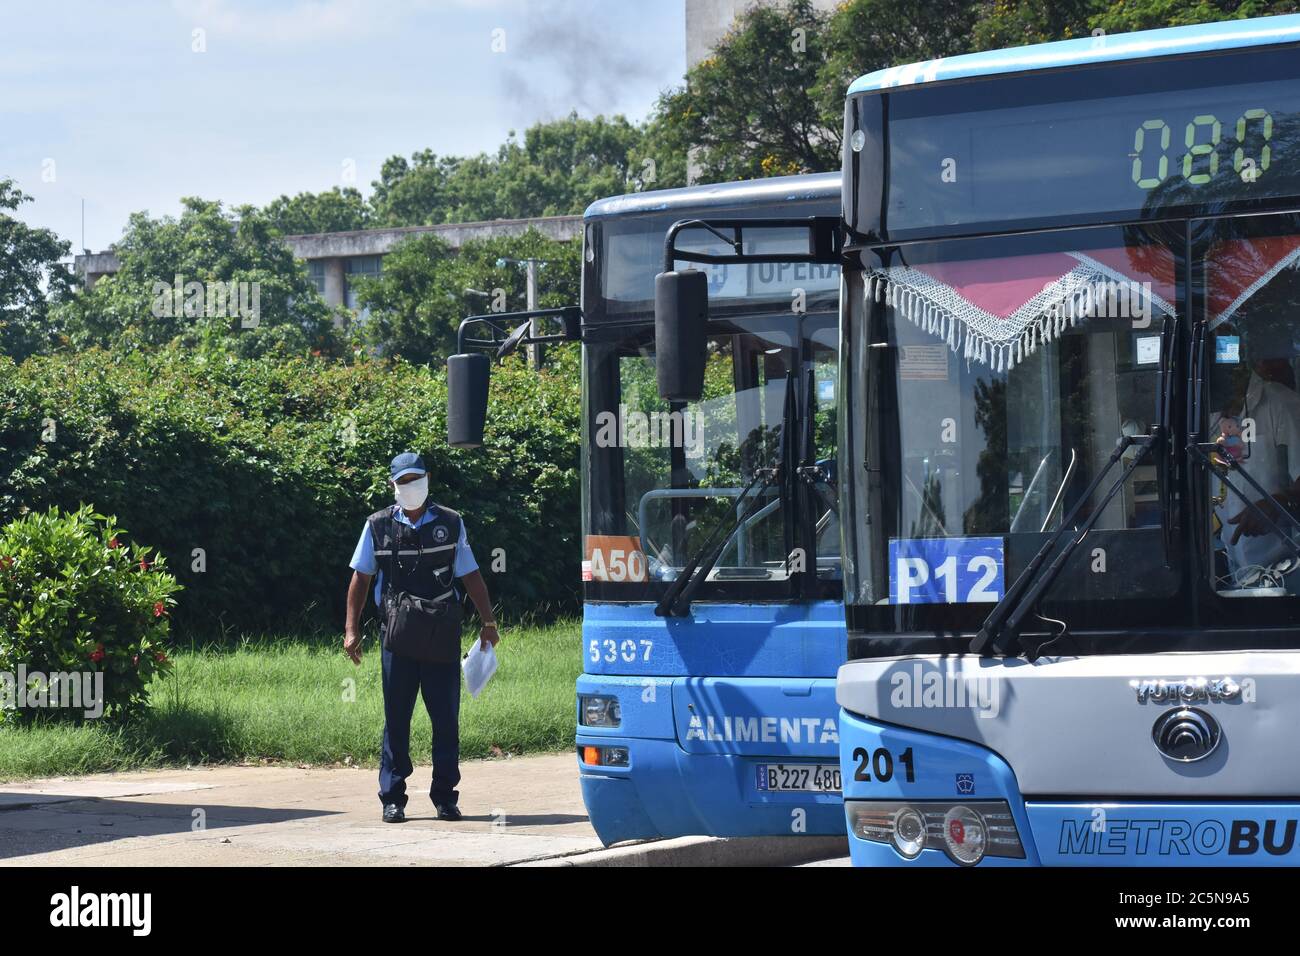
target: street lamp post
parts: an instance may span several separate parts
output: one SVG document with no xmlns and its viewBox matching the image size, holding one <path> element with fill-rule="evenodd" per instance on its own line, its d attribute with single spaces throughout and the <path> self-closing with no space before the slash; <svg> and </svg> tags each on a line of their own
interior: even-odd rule
<svg viewBox="0 0 1300 956">
<path fill-rule="evenodd" d="M 549 260 L 529 257 L 520 259 L 505 257 L 496 260 L 499 268 L 507 264 L 521 264 L 525 266 L 526 282 L 526 308 L 530 311 L 537 309 L 538 285 L 538 267 L 547 263 Z M 540 369 L 543 358 L 543 350 L 541 345 L 528 345 L 529 366 L 535 370 Z M 530 320 L 530 337 L 539 337 L 542 333 L 540 321 L 535 318 Z"/>
</svg>

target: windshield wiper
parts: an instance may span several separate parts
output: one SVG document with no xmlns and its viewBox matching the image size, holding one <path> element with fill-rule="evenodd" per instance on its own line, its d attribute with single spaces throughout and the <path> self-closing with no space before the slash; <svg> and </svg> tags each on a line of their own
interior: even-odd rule
<svg viewBox="0 0 1300 956">
<path fill-rule="evenodd" d="M 742 526 L 758 508 L 764 493 L 780 476 L 780 468 L 764 468 L 756 470 L 755 476 L 741 493 L 737 502 L 744 502 L 756 485 L 761 481 L 749 505 L 730 523 L 717 522 L 705 543 L 695 554 L 655 607 L 655 613 L 659 616 L 689 616 L 691 596 L 717 563 L 736 530 Z M 727 529 L 719 542 L 719 530 Z"/>
<path fill-rule="evenodd" d="M 1197 463 L 1218 476 L 1233 494 L 1245 503 L 1248 508 L 1261 518 L 1269 531 L 1281 541 L 1290 552 L 1293 559 L 1300 565 L 1300 551 L 1294 539 L 1283 530 L 1256 502 L 1242 492 L 1227 476 L 1227 471 L 1234 471 L 1241 475 L 1259 495 L 1259 500 L 1269 502 L 1278 514 L 1285 516 L 1295 531 L 1300 531 L 1300 521 L 1288 511 L 1276 497 L 1265 489 L 1249 473 L 1240 462 L 1221 452 L 1220 446 L 1216 442 L 1188 443 L 1189 456 Z"/>
<path fill-rule="evenodd" d="M 1018 639 L 1022 621 L 1031 612 L 1059 574 L 1066 561 L 1088 534 L 1107 506 L 1159 439 L 1160 430 L 1157 426 L 1149 435 L 1121 437 L 1106 464 L 1092 480 L 1051 538 L 1042 546 L 1003 597 L 994 607 L 970 645 L 971 653 L 983 654 L 990 645 L 999 653 L 1007 653 Z M 1117 480 L 1113 482 L 1100 502 L 1080 528 L 1073 528 L 1074 522 L 1102 482 L 1130 447 L 1139 446 L 1141 450 L 1126 467 Z M 1044 564 L 1068 530 L 1075 535 L 1044 570 Z"/>
<path fill-rule="evenodd" d="M 792 370 L 787 376 L 782 420 L 779 431 L 779 465 L 771 468 L 757 468 L 753 478 L 742 491 L 737 501 L 738 510 L 755 485 L 761 481 L 749 505 L 729 524 L 717 523 L 705 543 L 683 569 L 682 573 L 670 586 L 654 609 L 657 616 L 689 616 L 692 596 L 720 559 L 737 530 L 744 527 L 760 507 L 765 492 L 780 479 L 782 503 L 788 503 L 789 491 L 787 479 L 791 448 L 789 442 L 791 424 L 795 413 L 795 378 Z M 718 541 L 718 534 L 724 527 L 726 531 Z"/>
</svg>

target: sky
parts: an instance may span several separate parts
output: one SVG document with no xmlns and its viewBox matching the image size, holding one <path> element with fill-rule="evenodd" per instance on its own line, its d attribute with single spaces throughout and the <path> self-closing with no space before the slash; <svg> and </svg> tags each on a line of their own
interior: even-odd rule
<svg viewBox="0 0 1300 956">
<path fill-rule="evenodd" d="M 492 153 L 510 132 L 575 111 L 584 116 L 620 113 L 637 122 L 646 117 L 661 91 L 680 82 L 685 66 L 683 0 L 117 0 L 112 3 L 75 0 L 6 2 L 0 42 L 0 179 L 9 177 L 34 200 L 17 213 L 28 224 L 50 228 L 82 250 L 82 200 L 85 208 L 84 246 L 98 252 L 120 238 L 130 213 L 177 214 L 183 195 L 261 205 L 280 195 L 354 185 L 367 195 L 385 158 L 429 148 L 440 154 Z"/>
</svg>

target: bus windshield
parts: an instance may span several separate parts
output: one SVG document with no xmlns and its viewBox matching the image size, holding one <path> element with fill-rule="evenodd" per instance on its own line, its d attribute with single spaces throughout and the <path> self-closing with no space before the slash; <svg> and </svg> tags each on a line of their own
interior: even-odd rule
<svg viewBox="0 0 1300 956">
<path fill-rule="evenodd" d="M 609 600 L 648 600 L 673 580 L 715 529 L 756 504 L 756 509 L 730 539 L 701 597 L 774 598 L 792 595 L 795 575 L 813 571 L 830 583 L 839 579 L 838 522 L 835 517 L 833 471 L 831 466 L 792 502 L 789 481 L 754 482 L 792 459 L 801 438 L 810 438 L 819 460 L 829 462 L 833 454 L 835 369 L 833 317 L 823 316 L 802 343 L 798 324 L 780 319 L 755 319 L 711 337 L 704 394 L 700 402 L 667 404 L 657 396 L 652 326 L 612 329 L 591 336 L 584 347 L 587 467 L 585 582 Z M 814 519 L 815 549 L 805 548 L 796 515 L 806 506 L 821 508 Z M 812 392 L 813 428 L 802 425 L 807 393 Z M 741 495 L 752 482 L 762 501 Z"/>
<path fill-rule="evenodd" d="M 1071 554 L 1018 616 L 1016 629 L 1046 636 L 1071 634 L 1078 654 L 1237 646 L 1263 639 L 1286 643 L 1300 589 L 1300 285 L 1300 226 L 1294 213 L 1300 121 L 1294 48 L 1221 50 L 1205 57 L 1143 58 L 1063 69 L 869 88 L 848 101 L 853 196 L 846 206 L 845 320 L 841 343 L 843 498 L 846 614 L 852 643 L 868 656 L 968 647 L 990 611 L 1066 521 L 1084 536 L 1062 535 Z M 1134 439 L 1108 476 L 1089 488 L 1124 438 Z"/>
<path fill-rule="evenodd" d="M 1162 325 L 1178 306 L 1175 251 L 1141 229 L 1105 227 L 1048 234 L 913 245 L 862 252 L 864 269 L 847 284 L 854 337 L 845 374 L 862 383 L 853 392 L 854 473 L 862 476 L 853 506 L 859 516 L 845 540 L 855 559 L 846 595 L 876 631 L 975 629 L 1105 466 L 1121 436 L 1149 434 L 1157 419 Z M 1142 462 L 1098 516 L 1092 533 L 1046 596 L 1074 628 L 1105 620 L 1119 600 L 1150 610 L 1177 594 L 1179 578 L 1165 565 L 1156 461 Z M 1101 505 L 1105 483 L 1080 510 L 1079 522 Z"/>
<path fill-rule="evenodd" d="M 595 274 L 584 283 L 584 589 L 589 600 L 657 601 L 714 534 L 751 512 L 731 536 L 696 597 L 704 601 L 788 600 L 801 597 L 838 598 L 840 569 L 835 475 L 838 267 L 801 264 L 709 265 L 711 329 L 704 395 L 698 402 L 668 404 L 658 397 L 654 354 L 653 277 L 662 267 L 664 233 L 674 221 L 693 217 L 686 211 L 596 221 L 587 227 Z M 765 208 L 709 210 L 711 216 L 833 215 L 836 198 L 794 210 Z M 703 230 L 695 230 L 680 245 L 721 253 L 727 248 Z M 779 247 L 807 236 L 765 236 Z"/>
</svg>

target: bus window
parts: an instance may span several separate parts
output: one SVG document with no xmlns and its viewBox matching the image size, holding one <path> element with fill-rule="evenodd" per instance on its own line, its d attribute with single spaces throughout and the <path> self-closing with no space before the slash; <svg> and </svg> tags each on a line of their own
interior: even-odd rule
<svg viewBox="0 0 1300 956">
<path fill-rule="evenodd" d="M 715 532 L 753 504 L 755 512 L 733 532 L 708 580 L 715 588 L 701 592 L 706 601 L 725 593 L 761 597 L 765 587 L 774 599 L 787 597 L 794 570 L 788 558 L 794 535 L 778 481 L 763 489 L 761 475 L 780 464 L 785 433 L 786 390 L 795 359 L 794 337 L 779 329 L 718 335 L 711 339 L 703 399 L 697 402 L 670 406 L 657 393 L 651 328 L 630 331 L 608 344 L 587 346 L 587 418 L 591 496 L 586 510 L 589 582 L 596 585 L 620 584 L 626 587 L 600 592 L 608 600 L 645 600 L 675 578 Z M 637 574 L 610 576 L 608 555 L 597 553 L 611 537 L 621 542 L 620 551 L 639 550 Z M 743 501 L 740 496 L 753 481 L 754 487 Z"/>
<path fill-rule="evenodd" d="M 1281 597 L 1300 593 L 1300 565 L 1286 536 L 1300 542 L 1300 534 L 1287 516 L 1300 514 L 1300 392 L 1296 389 L 1300 364 L 1300 233 L 1278 233 L 1279 219 L 1293 230 L 1295 217 L 1269 217 L 1265 219 L 1217 223 L 1204 257 L 1207 323 L 1205 350 L 1207 434 L 1219 447 L 1219 455 L 1238 467 L 1221 473 L 1207 472 L 1212 567 L 1216 593 L 1226 597 Z M 1255 480 L 1266 494 L 1261 494 L 1242 476 Z"/>
<path fill-rule="evenodd" d="M 841 578 L 839 499 L 836 473 L 838 366 L 838 327 L 832 323 L 806 332 L 807 373 L 811 376 L 811 457 L 819 471 L 811 485 L 812 515 L 816 544 L 816 569 L 818 579 L 833 581 Z"/>
</svg>

